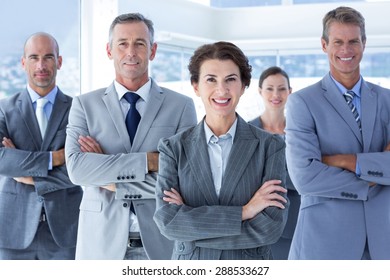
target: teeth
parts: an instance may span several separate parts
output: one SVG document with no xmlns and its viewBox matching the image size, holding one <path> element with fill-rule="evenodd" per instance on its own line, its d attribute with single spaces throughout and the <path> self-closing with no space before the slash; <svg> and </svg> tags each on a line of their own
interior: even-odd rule
<svg viewBox="0 0 390 280">
<path fill-rule="evenodd" d="M 339 58 L 343 61 L 347 61 L 352 60 L 352 57 L 348 57 L 350 58 Z"/>
<path fill-rule="evenodd" d="M 220 100 L 214 99 L 215 102 L 219 104 L 224 104 L 228 102 L 228 99 Z"/>
</svg>

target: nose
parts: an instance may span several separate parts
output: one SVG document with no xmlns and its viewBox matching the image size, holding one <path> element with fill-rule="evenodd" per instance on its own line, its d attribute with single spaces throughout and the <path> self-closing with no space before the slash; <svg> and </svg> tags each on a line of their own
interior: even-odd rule
<svg viewBox="0 0 390 280">
<path fill-rule="evenodd" d="M 217 83 L 216 89 L 217 93 L 221 94 L 222 95 L 228 92 L 229 90 L 228 85 L 227 87 L 226 83 L 222 82 L 218 82 L 220 83 Z"/>
<path fill-rule="evenodd" d="M 129 45 L 128 49 L 127 50 L 127 56 L 133 57 L 134 55 L 135 57 L 135 47 L 133 45 Z"/>
<path fill-rule="evenodd" d="M 43 60 L 45 59 L 38 59 L 38 60 L 36 64 L 36 65 L 39 70 L 44 69 L 45 69 L 46 65 L 45 61 Z"/>
</svg>

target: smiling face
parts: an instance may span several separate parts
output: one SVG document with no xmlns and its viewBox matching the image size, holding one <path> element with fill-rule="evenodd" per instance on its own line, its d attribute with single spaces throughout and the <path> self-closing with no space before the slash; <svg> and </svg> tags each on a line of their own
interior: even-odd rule
<svg viewBox="0 0 390 280">
<path fill-rule="evenodd" d="M 358 25 L 337 23 L 339 22 L 334 22 L 330 24 L 328 35 L 328 43 L 323 39 L 321 39 L 323 52 L 327 53 L 330 65 L 330 71 L 333 77 L 338 81 L 348 88 L 350 88 L 350 84 L 354 85 L 359 80 L 360 74 L 360 69 L 359 65 L 362 58 L 365 47 L 365 43 L 362 40 L 360 27 Z"/>
<path fill-rule="evenodd" d="M 156 43 L 150 44 L 150 36 L 148 28 L 144 22 L 131 22 L 129 23 L 125 23 L 117 24 L 114 28 L 112 36 L 112 42 L 107 44 L 107 53 L 109 58 L 113 60 L 116 74 L 116 80 L 130 90 L 137 90 L 148 81 L 148 70 L 149 60 L 152 61 L 154 59 L 157 48 Z"/>
<path fill-rule="evenodd" d="M 280 74 L 274 74 L 276 75 L 271 75 L 266 78 L 263 82 L 261 88 L 259 88 L 259 92 L 263 99 L 263 103 L 267 111 L 283 111 L 289 94 L 291 93 L 291 89 L 288 84 L 287 78 Z"/>
<path fill-rule="evenodd" d="M 241 96 L 244 92 L 245 87 L 242 83 L 238 66 L 231 60 L 208 59 L 201 64 L 198 83 L 193 83 L 193 85 L 195 92 L 202 100 L 205 107 L 206 115 L 206 123 L 210 126 L 221 121 L 225 123 L 233 124 L 236 117 L 235 110 Z"/>
</svg>

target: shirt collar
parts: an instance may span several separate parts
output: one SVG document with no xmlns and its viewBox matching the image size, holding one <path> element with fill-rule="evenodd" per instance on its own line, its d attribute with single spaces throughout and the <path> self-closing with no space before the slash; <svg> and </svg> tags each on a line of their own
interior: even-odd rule
<svg viewBox="0 0 390 280">
<path fill-rule="evenodd" d="M 209 144 L 212 139 L 216 139 L 223 138 L 231 137 L 231 143 L 233 144 L 234 139 L 236 131 L 237 125 L 237 117 L 236 119 L 226 134 L 224 134 L 218 137 L 214 134 L 207 124 L 205 120 L 203 121 L 204 123 L 204 128 L 207 144 Z M 213 142 L 215 142 L 214 140 Z"/>
<path fill-rule="evenodd" d="M 58 91 L 58 87 L 56 85 L 44 98 L 48 100 L 51 104 L 54 104 L 56 96 Z M 41 98 L 41 96 L 37 93 L 28 85 L 27 86 L 27 90 L 33 103 L 35 103 L 37 99 Z"/>
<path fill-rule="evenodd" d="M 146 103 L 148 100 L 151 87 L 151 79 L 148 79 L 148 81 L 136 91 L 134 92 L 137 93 Z M 130 91 L 121 84 L 115 80 L 114 79 L 114 83 L 115 89 L 118 95 L 118 99 L 121 100 L 125 93 L 129 92 Z"/>
<path fill-rule="evenodd" d="M 360 93 L 362 81 L 362 78 L 361 75 L 358 81 L 353 87 L 351 90 L 360 98 Z M 342 84 L 335 80 L 331 74 L 330 75 L 330 76 L 340 91 L 342 95 L 350 89 L 346 89 Z"/>
</svg>

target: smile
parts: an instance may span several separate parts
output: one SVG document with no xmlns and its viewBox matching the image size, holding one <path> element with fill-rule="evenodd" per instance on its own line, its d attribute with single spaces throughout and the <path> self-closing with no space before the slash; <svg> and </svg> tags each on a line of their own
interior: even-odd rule
<svg viewBox="0 0 390 280">
<path fill-rule="evenodd" d="M 221 104 L 225 104 L 229 102 L 231 100 L 229 99 L 221 99 L 223 100 L 219 99 L 213 99 L 215 103 Z"/>
<path fill-rule="evenodd" d="M 352 60 L 352 57 L 345 58 L 341 58 L 340 56 L 340 60 L 344 61 L 348 61 Z"/>
</svg>

